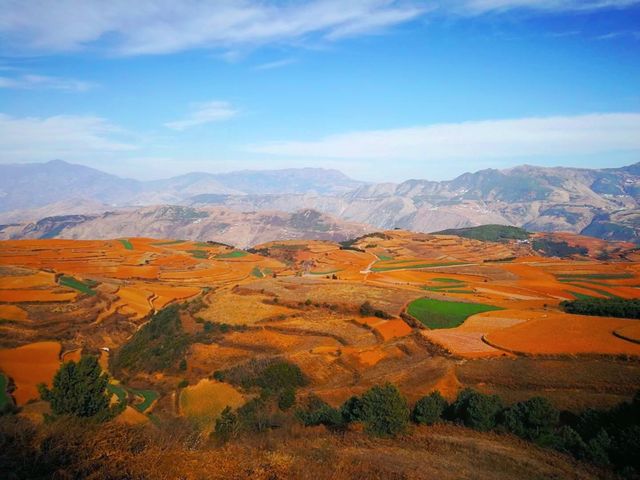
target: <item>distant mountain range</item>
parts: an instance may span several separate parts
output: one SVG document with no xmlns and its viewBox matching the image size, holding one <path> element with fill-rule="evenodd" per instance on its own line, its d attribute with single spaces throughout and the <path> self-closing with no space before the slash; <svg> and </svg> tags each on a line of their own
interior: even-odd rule
<svg viewBox="0 0 640 480">
<path fill-rule="evenodd" d="M 177 218 L 168 205 L 187 207 L 204 215 L 197 225 L 208 224 L 215 225 L 221 212 L 258 230 L 272 231 L 268 218 L 276 212 L 310 215 L 329 227 L 333 240 L 344 237 L 341 228 L 348 232 L 399 228 L 427 232 L 485 224 L 515 225 L 533 231 L 567 231 L 608 239 L 640 242 L 640 163 L 621 168 L 605 169 L 549 168 L 523 166 L 502 170 L 489 169 L 462 175 L 450 181 L 409 180 L 401 183 L 365 183 L 350 178 L 338 171 L 312 168 L 258 171 L 242 171 L 224 174 L 192 173 L 163 180 L 145 182 L 117 177 L 91 168 L 57 160 L 40 164 L 0 165 L 0 233 L 1 238 L 56 236 L 84 238 L 105 236 L 155 235 L 218 240 L 227 234 L 213 227 L 185 229 L 184 218 Z M 314 229 L 303 231 L 290 224 L 285 234 L 297 239 L 300 232 L 314 239 Z M 132 220 L 131 215 L 149 215 L 162 229 Z M 242 243 L 268 241 L 257 233 L 243 237 Z M 283 220 L 291 217 L 277 213 L 273 225 L 276 231 Z M 80 216 L 72 220 L 56 218 L 74 215 Z"/>
</svg>

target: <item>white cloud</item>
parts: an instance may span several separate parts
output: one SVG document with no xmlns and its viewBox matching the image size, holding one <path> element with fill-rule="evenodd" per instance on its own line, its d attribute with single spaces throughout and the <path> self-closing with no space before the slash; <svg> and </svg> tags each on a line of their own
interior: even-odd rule
<svg viewBox="0 0 640 480">
<path fill-rule="evenodd" d="M 199 103 L 193 104 L 191 112 L 183 119 L 166 123 L 165 126 L 171 129 L 181 131 L 196 126 L 209 123 L 222 121 L 230 119 L 236 116 L 238 112 L 230 103 L 223 101 L 211 101 L 209 102 Z"/>
<path fill-rule="evenodd" d="M 94 83 L 65 78 L 28 74 L 16 76 L 13 77 L 0 76 L 0 88 L 27 89 L 47 89 L 67 91 L 84 92 L 97 86 Z"/>
<path fill-rule="evenodd" d="M 259 71 L 269 70 L 281 68 L 288 65 L 292 64 L 296 62 L 296 60 L 292 58 L 286 58 L 284 59 L 278 60 L 261 64 L 253 67 L 254 70 Z"/>
<path fill-rule="evenodd" d="M 612 9 L 629 7 L 640 3 L 640 0 L 441 0 L 439 3 L 441 9 L 461 14 L 474 15 L 518 9 L 524 9 L 553 12 L 572 11 L 590 11 L 602 9 Z"/>
<path fill-rule="evenodd" d="M 371 33 L 418 17 L 424 13 L 425 7 L 416 0 L 320 0 L 297 2 L 261 1 L 257 0 L 184 0 L 179 2 L 163 0 L 142 0 L 134 2 L 127 0 L 37 0 L 23 1 L 0 0 L 0 40 L 17 50 L 36 51 L 70 51 L 93 47 L 101 40 L 109 44 L 109 50 L 124 55 L 171 53 L 194 48 L 218 48 L 227 49 L 298 40 L 310 35 L 316 35 L 326 39 Z"/>
<path fill-rule="evenodd" d="M 140 0 L 133 2 L 126 0 L 34 0 L 28 1 L 0 0 L 0 43 L 13 54 L 73 51 L 96 47 L 120 55 L 164 54 L 199 48 L 205 48 L 235 51 L 273 43 L 297 43 L 311 36 L 331 41 L 346 37 L 372 34 L 421 17 L 435 9 L 445 15 L 478 15 L 503 12 L 515 9 L 548 12 L 575 11 L 591 11 L 601 9 L 624 8 L 639 4 L 640 0 L 431 0 L 316 0 L 285 2 L 274 0 Z"/>
<path fill-rule="evenodd" d="M 128 132 L 100 117 L 90 116 L 61 115 L 44 118 L 30 117 L 19 118 L 0 113 L 0 160 L 6 162 L 39 161 L 55 158 L 86 160 L 95 157 L 132 151 L 137 148 Z"/>
<path fill-rule="evenodd" d="M 306 158 L 368 160 L 398 160 L 431 161 L 451 160 L 484 161 L 488 159 L 578 155 L 589 155 L 617 151 L 640 151 L 640 113 L 611 113 L 573 116 L 495 120 L 431 125 L 385 130 L 361 131 L 334 135 L 312 141 L 280 141 L 248 146 L 247 150 L 255 153 Z"/>
</svg>

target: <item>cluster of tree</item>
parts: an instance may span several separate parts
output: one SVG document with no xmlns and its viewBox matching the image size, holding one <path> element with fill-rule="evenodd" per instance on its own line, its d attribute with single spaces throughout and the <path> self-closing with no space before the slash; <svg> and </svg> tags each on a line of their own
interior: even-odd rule
<svg viewBox="0 0 640 480">
<path fill-rule="evenodd" d="M 132 372 L 148 372 L 165 371 L 176 367 L 184 355 L 191 341 L 190 336 L 183 330 L 180 318 L 180 311 L 178 305 L 171 305 L 152 316 L 149 322 L 136 332 L 132 338 L 118 350 L 112 359 L 111 370 L 116 373 L 125 370 Z"/>
<path fill-rule="evenodd" d="M 509 240 L 516 239 L 524 240 L 529 238 L 531 234 L 522 228 L 504 225 L 497 225 L 486 225 L 464 228 L 443 230 L 435 234 L 454 235 L 466 238 L 484 241 L 499 242 L 505 242 Z"/>
<path fill-rule="evenodd" d="M 371 305 L 370 301 L 365 301 L 360 307 L 359 311 L 362 316 L 369 317 L 373 317 L 373 316 L 384 319 L 389 319 L 393 317 L 383 310 L 377 309 Z"/>
<path fill-rule="evenodd" d="M 588 255 L 588 249 L 584 247 L 570 245 L 564 241 L 555 241 L 547 239 L 537 239 L 532 242 L 532 247 L 536 250 L 541 252 L 547 256 L 563 258 L 569 257 L 575 255 Z"/>
<path fill-rule="evenodd" d="M 440 422 L 452 422 L 480 431 L 494 431 L 512 434 L 541 446 L 555 449 L 602 466 L 612 466 L 624 474 L 633 476 L 640 471 L 640 391 L 630 403 L 623 403 L 610 410 L 588 410 L 579 415 L 559 411 L 544 397 L 536 397 L 505 407 L 500 397 L 496 395 L 487 395 L 469 388 L 462 391 L 450 405 L 437 391 L 420 399 L 410 412 L 405 399 L 393 384 L 374 387 L 360 397 L 352 397 L 339 408 L 332 407 L 317 397 L 313 397 L 295 413 L 304 425 L 324 425 L 331 429 L 342 429 L 354 422 L 362 422 L 367 432 L 377 436 L 392 436 L 406 431 L 410 420 L 417 424 L 431 425 Z"/>
<path fill-rule="evenodd" d="M 308 380 L 297 365 L 284 360 L 275 360 L 270 359 L 262 360 L 251 359 L 251 361 L 224 371 L 215 371 L 213 377 L 219 381 L 224 381 L 248 389 L 259 389 L 262 405 L 255 404 L 254 408 L 259 410 L 259 406 L 267 407 L 267 400 L 275 399 L 280 410 L 285 411 L 289 409 L 294 405 L 298 388 L 308 384 Z"/>
<path fill-rule="evenodd" d="M 372 387 L 360 397 L 356 396 L 351 397 L 339 408 L 332 407 L 318 397 L 313 396 L 308 399 L 306 404 L 297 409 L 296 416 L 305 426 L 323 425 L 335 430 L 346 428 L 351 423 L 358 422 L 363 424 L 367 432 L 375 436 L 388 437 L 403 433 L 408 428 L 410 417 L 410 411 L 407 401 L 394 384 L 386 384 Z"/>
<path fill-rule="evenodd" d="M 640 299 L 604 298 L 597 298 L 593 297 L 569 301 L 563 301 L 560 305 L 566 313 L 588 315 L 640 319 Z"/>
<path fill-rule="evenodd" d="M 223 372 L 219 371 L 214 373 L 214 378 L 241 386 L 246 389 L 260 388 L 260 394 L 246 403 L 235 411 L 229 407 L 225 408 L 215 423 L 214 435 L 220 440 L 225 441 L 234 438 L 241 433 L 258 433 L 282 425 L 286 420 L 283 412 L 290 410 L 295 404 L 298 388 L 306 385 L 308 381 L 297 365 L 284 361 L 264 361 L 252 360 L 246 364 Z"/>
</svg>

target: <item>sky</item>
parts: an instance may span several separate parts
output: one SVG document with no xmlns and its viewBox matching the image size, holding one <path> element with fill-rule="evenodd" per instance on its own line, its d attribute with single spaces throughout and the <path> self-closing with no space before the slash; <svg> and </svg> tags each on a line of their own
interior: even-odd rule
<svg viewBox="0 0 640 480">
<path fill-rule="evenodd" d="M 193 171 L 224 172 L 239 170 L 311 167 L 336 168 L 355 178 L 368 181 L 401 181 L 411 178 L 441 180 L 486 168 L 507 168 L 521 164 L 599 168 L 618 167 L 640 161 L 640 0 L 291 0 L 283 1 L 253 0 L 110 0 L 0 0 L 0 163 L 45 162 L 56 158 L 137 179 L 157 179 Z"/>
</svg>

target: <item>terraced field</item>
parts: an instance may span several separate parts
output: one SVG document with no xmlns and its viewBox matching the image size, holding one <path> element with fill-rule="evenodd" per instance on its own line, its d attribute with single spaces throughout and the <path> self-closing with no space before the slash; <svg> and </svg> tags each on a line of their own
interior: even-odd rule
<svg viewBox="0 0 640 480">
<path fill-rule="evenodd" d="M 212 379 L 216 372 L 240 366 L 251 360 L 287 359 L 299 366 L 309 381 L 303 393 L 312 392 L 335 405 L 379 382 L 392 381 L 413 401 L 436 387 L 451 397 L 468 385 L 517 399 L 546 389 L 546 372 L 536 370 L 526 382 L 518 382 L 514 373 L 523 362 L 557 361 L 572 391 L 555 390 L 555 400 L 563 405 L 604 405 L 626 398 L 640 383 L 640 368 L 628 368 L 625 378 L 602 374 L 602 387 L 615 393 L 606 396 L 593 394 L 593 386 L 574 386 L 568 376 L 592 366 L 595 357 L 607 373 L 622 365 L 637 365 L 640 349 L 637 321 L 565 314 L 560 302 L 582 297 L 633 298 L 640 297 L 640 263 L 617 246 L 614 260 L 596 260 L 607 245 L 591 244 L 592 255 L 561 259 L 541 256 L 526 242 L 491 243 L 451 236 L 388 231 L 339 244 L 325 241 L 274 241 L 245 251 L 219 244 L 167 239 L 134 238 L 105 241 L 37 240 L 1 242 L 0 263 L 0 372 L 16 384 L 11 396 L 20 407 L 37 398 L 37 382 L 49 383 L 61 362 L 79 358 L 80 353 L 101 355 L 102 369 L 109 370 L 109 361 L 156 312 L 173 304 L 180 304 L 180 327 L 186 343 L 182 356 L 166 371 L 124 371 L 108 386 L 114 401 L 128 404 L 118 421 L 137 424 L 153 418 L 179 414 L 208 425 L 226 405 L 238 406 L 253 394 Z M 512 363 L 500 363 L 505 378 L 516 378 L 509 384 L 468 374 L 505 357 Z M 33 417 L 43 408 L 38 405 L 24 409 Z M 575 244 L 589 243 L 579 238 L 563 236 Z"/>
</svg>

